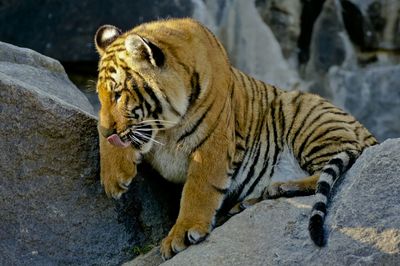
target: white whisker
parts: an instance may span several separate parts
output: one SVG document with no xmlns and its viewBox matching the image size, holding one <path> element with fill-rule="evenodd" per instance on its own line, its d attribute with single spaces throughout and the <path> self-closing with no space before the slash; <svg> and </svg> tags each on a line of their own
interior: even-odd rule
<svg viewBox="0 0 400 266">
<path fill-rule="evenodd" d="M 176 122 L 165 120 L 158 119 L 154 119 L 152 120 L 144 120 L 140 122 L 139 123 L 139 124 L 150 123 L 152 122 L 157 123 L 157 122 L 160 123 L 174 124 L 174 125 L 178 123 Z"/>
<path fill-rule="evenodd" d="M 129 138 L 132 139 L 130 140 L 139 145 L 141 144 L 139 139 L 132 134 L 129 134 Z"/>
<path fill-rule="evenodd" d="M 167 130 L 167 128 L 146 128 L 134 127 L 134 130 L 143 132 L 154 131 L 158 131 Z"/>
<path fill-rule="evenodd" d="M 156 140 L 155 139 L 145 135 L 146 134 L 143 134 L 137 131 L 133 131 L 133 134 L 137 134 L 137 135 L 146 139 L 154 142 L 163 146 L 166 145 Z"/>
</svg>

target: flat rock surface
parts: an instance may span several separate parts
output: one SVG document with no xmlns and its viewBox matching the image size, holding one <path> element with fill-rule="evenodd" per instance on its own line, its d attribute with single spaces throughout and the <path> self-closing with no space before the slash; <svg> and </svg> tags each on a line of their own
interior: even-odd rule
<svg viewBox="0 0 400 266">
<path fill-rule="evenodd" d="M 314 246 L 309 238 L 307 228 L 309 212 L 313 201 L 313 196 L 287 199 L 266 200 L 233 217 L 221 227 L 215 229 L 205 241 L 177 255 L 161 265 L 293 265 L 398 265 L 400 258 L 400 200 L 398 196 L 400 192 L 400 179 L 398 174 L 400 170 L 400 155 L 398 151 L 400 147 L 400 139 L 392 139 L 365 151 L 359 159 L 346 175 L 335 193 L 331 206 L 328 210 L 328 215 L 325 227 L 328 238 L 327 246 L 323 248 L 318 248 Z M 148 254 L 140 257 L 124 265 L 158 265 L 162 262 L 158 250 L 155 249 Z"/>
</svg>

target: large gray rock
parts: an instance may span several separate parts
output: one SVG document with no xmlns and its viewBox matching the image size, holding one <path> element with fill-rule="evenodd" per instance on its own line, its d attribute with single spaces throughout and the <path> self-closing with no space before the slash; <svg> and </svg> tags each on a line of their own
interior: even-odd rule
<svg viewBox="0 0 400 266">
<path fill-rule="evenodd" d="M 194 15 L 195 18 L 200 20 L 212 29 L 223 43 L 226 50 L 233 65 L 248 74 L 263 81 L 289 89 L 295 86 L 299 81 L 297 72 L 293 70 L 283 56 L 281 47 L 268 25 L 265 24 L 256 8 L 254 1 L 228 0 L 220 0 L 218 1 L 208 0 L 204 3 L 200 3 L 201 1 L 196 0 Z"/>
<path fill-rule="evenodd" d="M 333 102 L 351 113 L 367 127 L 378 139 L 382 141 L 388 138 L 394 138 L 400 136 L 400 77 L 400 65 L 396 66 L 376 66 L 363 69 L 351 70 L 347 70 L 335 67 L 331 69 L 327 78 L 328 82 L 326 87 L 331 93 Z"/>
<path fill-rule="evenodd" d="M 332 66 L 338 66 L 345 68 L 354 67 L 356 64 L 355 53 L 345 29 L 343 22 L 340 15 L 340 4 L 335 0 L 326 0 L 321 11 L 313 27 L 313 32 L 310 45 L 310 57 L 306 66 L 305 77 L 308 80 L 312 80 L 315 84 L 309 91 L 316 92 L 325 97 L 330 98 L 333 96 L 324 90 L 323 82 L 322 81 Z"/>
<path fill-rule="evenodd" d="M 129 192 L 120 202 L 116 203 L 106 198 L 98 180 L 98 160 L 97 123 L 92 107 L 83 95 L 68 79 L 61 65 L 56 61 L 30 50 L 20 48 L 0 42 L 0 157 L 0 265 L 114 265 L 134 257 L 133 248 L 156 242 L 167 233 L 176 214 L 169 206 L 178 206 L 170 203 L 174 194 L 169 191 L 170 187 L 156 178 L 144 178 L 140 175 L 133 184 Z"/>
<path fill-rule="evenodd" d="M 297 58 L 298 46 L 298 41 L 301 29 L 301 20 L 302 4 L 300 0 L 256 0 L 255 3 L 258 10 L 263 20 L 271 29 L 281 46 L 284 57 L 295 60 Z"/>
<path fill-rule="evenodd" d="M 287 199 L 267 200 L 256 205 L 235 216 L 223 225 L 213 231 L 207 240 L 177 255 L 162 265 L 304 265 L 398 265 L 400 258 L 400 200 L 398 196 L 400 192 L 400 153 L 400 138 L 386 141 L 380 145 L 367 149 L 347 173 L 336 191 L 329 209 L 325 227 L 328 238 L 327 246 L 322 248 L 314 246 L 308 236 L 307 226 L 310 209 L 313 200 L 313 196 Z M 142 265 L 159 265 L 161 261 L 158 252 L 155 248 L 147 255 L 139 257 L 125 266 Z"/>
<path fill-rule="evenodd" d="M 347 30 L 349 31 L 353 41 L 363 50 L 381 49 L 394 51 L 400 48 L 400 29 L 399 25 L 400 19 L 400 2 L 396 0 L 342 0 L 343 11 L 343 15 Z"/>
</svg>

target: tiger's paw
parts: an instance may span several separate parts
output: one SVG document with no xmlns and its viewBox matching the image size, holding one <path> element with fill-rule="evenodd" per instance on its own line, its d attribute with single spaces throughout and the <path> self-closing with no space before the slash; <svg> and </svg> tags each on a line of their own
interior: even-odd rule
<svg viewBox="0 0 400 266">
<path fill-rule="evenodd" d="M 295 194 L 299 191 L 299 187 L 296 184 L 288 182 L 275 182 L 271 184 L 270 184 L 266 190 L 264 194 L 264 198 L 269 199 L 275 199 L 281 197 L 292 197 L 297 195 Z"/>
<path fill-rule="evenodd" d="M 129 186 L 133 179 L 136 174 L 136 167 L 132 165 L 128 171 L 121 171 L 121 169 L 106 169 L 106 171 L 101 170 L 101 182 L 108 197 L 113 197 L 114 199 L 118 199 L 127 191 Z"/>
<path fill-rule="evenodd" d="M 130 147 L 124 148 L 116 147 L 107 142 L 104 138 L 100 137 L 100 176 L 101 182 L 107 195 L 115 199 L 119 199 L 123 193 L 127 191 L 129 186 L 137 172 L 136 165 L 140 158 L 140 154 Z"/>
<path fill-rule="evenodd" d="M 168 260 L 176 254 L 186 249 L 189 245 L 196 244 L 202 241 L 207 237 L 210 232 L 210 225 L 205 225 L 181 222 L 174 225 L 170 231 L 167 237 L 163 239 L 162 243 L 160 248 L 161 254 L 164 260 Z"/>
</svg>

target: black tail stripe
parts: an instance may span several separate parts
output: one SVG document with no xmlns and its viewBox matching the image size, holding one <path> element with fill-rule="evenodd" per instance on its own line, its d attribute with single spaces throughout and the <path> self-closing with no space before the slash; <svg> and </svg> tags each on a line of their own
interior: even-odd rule
<svg viewBox="0 0 400 266">
<path fill-rule="evenodd" d="M 331 165 L 336 165 L 338 167 L 339 171 L 339 175 L 342 174 L 345 168 L 344 167 L 344 163 L 342 159 L 340 158 L 334 158 L 329 161 L 330 166 Z"/>
<path fill-rule="evenodd" d="M 320 211 L 324 213 L 326 216 L 327 211 L 326 206 L 326 204 L 322 202 L 319 202 L 315 203 L 315 204 L 312 209 L 313 211 L 315 210 Z"/>
<path fill-rule="evenodd" d="M 316 245 L 321 247 L 322 246 L 324 245 L 324 234 L 323 225 L 324 221 L 323 217 L 317 214 L 315 215 L 314 215 L 310 218 L 309 225 L 308 230 L 309 228 L 310 236 L 311 238 Z"/>
<path fill-rule="evenodd" d="M 335 170 L 331 168 L 327 167 L 328 168 L 323 169 L 323 172 L 330 175 L 333 179 L 334 180 L 336 179 L 338 175 L 337 174 Z M 330 164 L 329 162 L 328 165 Z"/>
<path fill-rule="evenodd" d="M 331 186 L 325 181 L 320 181 L 322 182 L 318 182 L 317 189 L 316 193 L 320 193 L 324 195 L 324 196 L 328 196 L 331 189 Z"/>
</svg>

